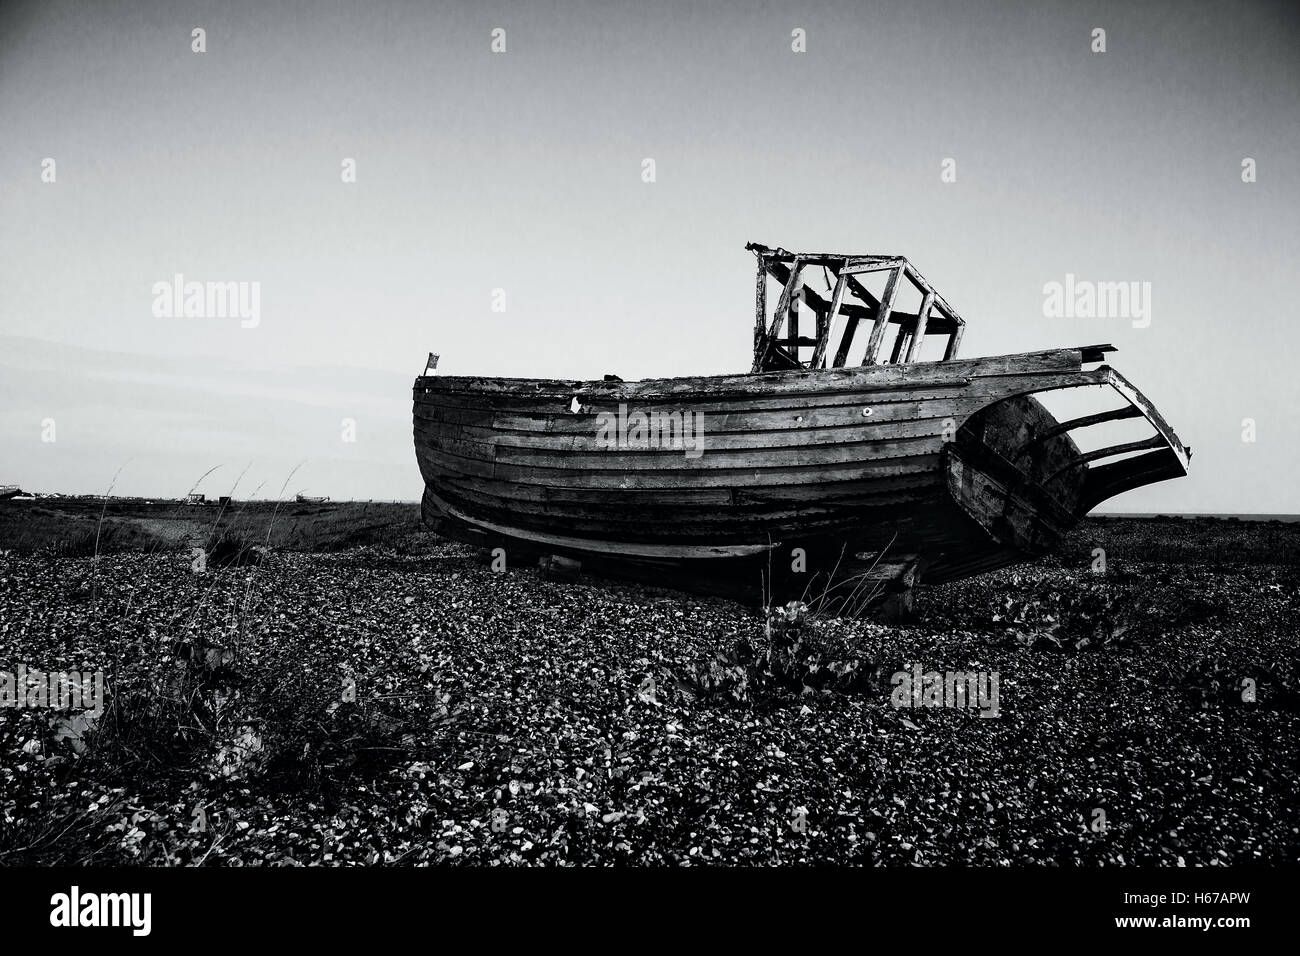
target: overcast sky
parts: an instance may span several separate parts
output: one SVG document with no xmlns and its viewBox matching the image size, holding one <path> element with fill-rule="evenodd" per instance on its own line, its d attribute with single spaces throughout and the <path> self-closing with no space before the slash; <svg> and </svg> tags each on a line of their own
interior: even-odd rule
<svg viewBox="0 0 1300 956">
<path fill-rule="evenodd" d="M 1300 253 L 1300 19 L 1293 4 L 1236 3 L 398 3 L 0 2 L 0 480 L 43 491 L 102 492 L 120 467 L 117 493 L 179 496 L 216 464 L 202 491 L 273 496 L 300 461 L 290 488 L 340 498 L 417 498 L 421 485 L 410 441 L 410 384 L 432 350 L 447 374 L 638 378 L 748 370 L 751 350 L 753 259 L 743 245 L 907 255 L 967 319 L 966 356 L 1114 342 L 1113 364 L 1148 394 L 1195 453 L 1191 476 L 1112 499 L 1108 511 L 1297 512 L 1296 369 L 1300 340 L 1294 285 Z M 1137 329 L 1128 318 L 1045 318 L 1043 286 L 1070 273 L 1083 280 L 1150 282 L 1151 325 Z M 260 282 L 260 319 L 157 317 L 153 285 L 179 274 L 190 280 Z M 1256 160 L 1257 182 L 1242 183 L 1242 158 Z M 806 30 L 807 53 L 791 51 L 793 29 Z M 491 52 L 493 28 L 505 29 L 506 53 Z M 1095 27 L 1106 29 L 1106 52 L 1091 52 Z M 956 182 L 940 181 L 945 158 L 956 160 Z M 194 28 L 206 30 L 206 53 L 192 52 Z M 1256 420 L 1256 442 L 1242 441 L 1244 418 Z M 355 420 L 356 442 L 343 441 L 343 418 Z M 343 182 L 343 160 L 355 160 L 356 182 Z M 493 289 L 504 289 L 505 312 L 492 311 Z M 655 182 L 642 181 L 644 159 L 655 160 Z"/>
</svg>

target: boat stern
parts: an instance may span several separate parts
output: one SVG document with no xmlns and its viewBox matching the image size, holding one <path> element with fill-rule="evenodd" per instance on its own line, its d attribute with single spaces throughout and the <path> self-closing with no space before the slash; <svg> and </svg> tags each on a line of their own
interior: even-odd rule
<svg viewBox="0 0 1300 956">
<path fill-rule="evenodd" d="M 1029 556 L 1042 554 L 1098 504 L 1123 492 L 1187 474 L 1191 453 L 1148 399 L 1114 368 L 1105 365 L 1073 375 L 1067 387 L 1105 386 L 1123 402 L 1115 407 L 1059 422 L 1030 391 L 991 403 L 967 420 L 944 450 L 943 470 L 949 493 L 962 509 L 1000 545 Z M 1152 432 L 1147 438 L 1081 451 L 1071 433 L 1106 422 L 1143 418 Z M 1036 392 L 1055 390 L 1056 385 Z"/>
</svg>

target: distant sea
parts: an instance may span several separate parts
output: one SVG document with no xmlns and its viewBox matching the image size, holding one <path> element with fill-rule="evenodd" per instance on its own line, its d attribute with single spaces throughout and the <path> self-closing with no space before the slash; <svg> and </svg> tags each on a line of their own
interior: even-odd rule
<svg viewBox="0 0 1300 956">
<path fill-rule="evenodd" d="M 1149 513 L 1131 513 L 1097 512 L 1090 516 L 1097 517 L 1120 518 L 1140 518 L 1173 517 L 1191 519 L 1195 518 L 1234 519 L 1245 521 L 1265 521 L 1276 520 L 1286 522 L 1300 522 L 1300 515 L 1292 514 L 1244 513 L 1233 514 L 1221 513 L 1179 513 L 1171 512 Z"/>
</svg>

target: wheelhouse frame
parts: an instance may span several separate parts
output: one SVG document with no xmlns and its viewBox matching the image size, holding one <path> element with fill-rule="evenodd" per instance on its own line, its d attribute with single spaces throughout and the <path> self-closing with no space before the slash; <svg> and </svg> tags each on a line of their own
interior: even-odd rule
<svg viewBox="0 0 1300 956">
<path fill-rule="evenodd" d="M 917 362 L 925 335 L 946 335 L 948 339 L 942 362 L 957 357 L 965 322 L 904 256 L 825 253 L 796 253 L 751 242 L 745 247 L 756 255 L 757 266 L 753 372 L 845 367 L 860 325 L 870 324 L 870 334 L 861 366 L 878 365 L 886 331 L 891 324 L 899 327 L 887 364 Z M 829 300 L 805 284 L 806 269 L 821 267 L 835 277 Z M 910 283 L 923 299 L 916 313 L 895 311 L 894 305 L 903 282 Z M 875 272 L 888 272 L 883 293 L 878 297 L 857 277 Z M 800 335 L 800 304 L 815 313 L 815 335 Z M 767 278 L 772 277 L 783 289 L 769 315 L 767 303 Z M 846 320 L 837 342 L 831 342 L 839 315 Z M 800 348 L 813 348 L 810 359 L 800 359 Z"/>
</svg>

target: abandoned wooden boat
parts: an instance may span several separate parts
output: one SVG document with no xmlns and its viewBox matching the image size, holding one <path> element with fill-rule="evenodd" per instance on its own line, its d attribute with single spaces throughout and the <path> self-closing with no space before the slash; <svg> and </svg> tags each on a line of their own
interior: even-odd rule
<svg viewBox="0 0 1300 956">
<path fill-rule="evenodd" d="M 1126 490 L 1186 474 L 1190 454 L 1151 403 L 1103 359 L 1112 346 L 1100 345 L 980 358 L 957 358 L 965 321 L 905 258 L 895 256 L 793 253 L 750 244 L 758 263 L 754 358 L 748 374 L 622 382 L 440 376 L 427 369 L 414 383 L 414 441 L 425 485 L 422 510 L 426 523 L 447 537 L 505 551 L 508 561 L 554 558 L 598 573 L 631 574 L 720 593 L 756 592 L 775 600 L 807 593 L 810 577 L 857 574 L 882 581 L 905 600 L 913 583 L 963 577 L 1039 556 L 1095 505 Z M 1035 395 L 1096 385 L 1121 403 L 1092 414 L 1058 421 Z M 1131 417 L 1145 419 L 1151 436 L 1081 452 L 1072 432 Z M 801 334 L 800 311 L 814 315 L 812 334 Z M 899 298 L 905 287 L 919 304 L 909 312 Z M 856 336 L 863 355 L 850 365 Z"/>
</svg>

